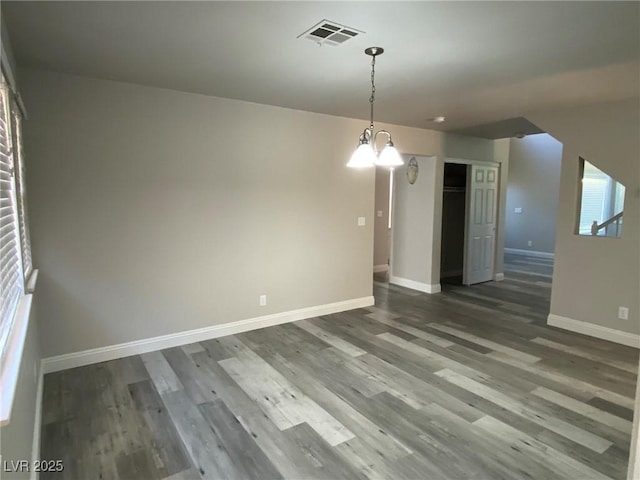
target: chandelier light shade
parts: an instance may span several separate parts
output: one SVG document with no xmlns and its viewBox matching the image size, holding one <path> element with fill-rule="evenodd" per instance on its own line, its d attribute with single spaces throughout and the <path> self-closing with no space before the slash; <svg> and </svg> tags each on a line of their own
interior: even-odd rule
<svg viewBox="0 0 640 480">
<path fill-rule="evenodd" d="M 390 133 L 389 135 L 389 140 L 383 149 L 380 153 L 375 162 L 378 166 L 390 167 L 394 167 L 404 165 L 400 155 L 398 151 L 391 140 Z M 388 133 L 383 130 L 376 133 Z"/>
<path fill-rule="evenodd" d="M 383 53 L 384 49 L 380 47 L 370 47 L 365 50 L 365 54 L 372 56 L 371 69 L 371 95 L 369 100 L 370 104 L 370 126 L 363 131 L 359 138 L 359 144 L 348 163 L 346 167 L 355 168 L 363 168 L 377 166 L 387 167 L 392 168 L 403 165 L 401 157 L 394 145 L 390 133 L 384 129 L 374 133 L 374 110 L 375 94 L 376 90 L 375 85 L 375 68 L 376 56 Z M 387 135 L 387 141 L 381 152 L 377 153 L 376 140 L 379 134 Z"/>
<path fill-rule="evenodd" d="M 348 167 L 353 168 L 364 168 L 373 166 L 376 159 L 376 155 L 372 147 L 369 143 L 361 143 L 353 153 L 347 165 Z"/>
</svg>

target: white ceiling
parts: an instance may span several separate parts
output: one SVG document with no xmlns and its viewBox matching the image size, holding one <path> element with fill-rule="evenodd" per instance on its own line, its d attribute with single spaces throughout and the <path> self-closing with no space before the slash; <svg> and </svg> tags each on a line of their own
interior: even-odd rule
<svg viewBox="0 0 640 480">
<path fill-rule="evenodd" d="M 525 115 L 527 111 L 576 104 L 636 97 L 640 94 L 640 2 L 188 2 L 2 2 L 2 9 L 18 65 L 130 82 L 356 118 L 368 118 L 370 58 L 362 53 L 367 46 L 383 46 L 386 52 L 377 61 L 376 120 L 424 128 L 457 130 Z M 296 37 L 324 18 L 367 32 L 340 46 L 321 46 Z M 439 126 L 426 120 L 444 114 L 448 120 Z"/>
</svg>

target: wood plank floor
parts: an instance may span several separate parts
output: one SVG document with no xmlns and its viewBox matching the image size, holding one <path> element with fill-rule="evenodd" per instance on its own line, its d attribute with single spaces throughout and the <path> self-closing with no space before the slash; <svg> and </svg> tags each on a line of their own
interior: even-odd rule
<svg viewBox="0 0 640 480">
<path fill-rule="evenodd" d="M 504 253 L 504 266 L 505 270 L 511 273 L 525 273 L 536 274 L 540 276 L 548 278 L 550 280 L 553 274 L 553 270 L 554 260 L 551 258 L 544 258 L 527 255 Z"/>
<path fill-rule="evenodd" d="M 639 351 L 543 325 L 549 306 L 550 278 L 519 271 L 508 273 L 506 280 L 469 287 L 445 286 L 443 293 L 430 296 L 375 280 L 376 306 L 50 374 L 45 377 L 41 458 L 64 460 L 65 471 L 42 478 L 91 479 L 478 479 L 623 479 L 626 475 Z"/>
</svg>

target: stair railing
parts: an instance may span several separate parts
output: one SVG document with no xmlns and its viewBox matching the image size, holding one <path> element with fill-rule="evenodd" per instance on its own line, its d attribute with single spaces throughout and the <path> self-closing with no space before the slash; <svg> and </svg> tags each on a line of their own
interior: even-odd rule
<svg viewBox="0 0 640 480">
<path fill-rule="evenodd" d="M 613 236 L 617 237 L 620 236 L 620 229 L 623 223 L 623 212 L 621 212 L 606 220 L 600 224 L 594 220 L 591 227 L 591 234 L 595 236 L 603 229 L 605 229 L 605 236 Z"/>
</svg>

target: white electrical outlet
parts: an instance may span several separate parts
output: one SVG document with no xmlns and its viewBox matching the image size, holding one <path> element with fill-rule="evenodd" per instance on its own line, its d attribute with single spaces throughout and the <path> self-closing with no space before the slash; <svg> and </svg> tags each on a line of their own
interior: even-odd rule
<svg viewBox="0 0 640 480">
<path fill-rule="evenodd" d="M 377 210 L 377 217 L 380 217 L 380 219 L 383 215 L 383 211 L 379 210 L 378 212 Z"/>
<path fill-rule="evenodd" d="M 522 214 L 522 207 L 515 207 L 514 212 L 514 213 L 518 214 Z"/>
<path fill-rule="evenodd" d="M 259 305 L 262 306 L 266 306 L 267 304 L 267 295 L 260 295 L 259 298 Z"/>
<path fill-rule="evenodd" d="M 366 224 L 366 222 L 365 217 L 358 217 L 357 221 L 357 225 L 360 226 L 365 226 Z"/>
<path fill-rule="evenodd" d="M 528 246 L 531 247 L 532 247 L 533 243 L 530 239 L 527 243 Z"/>
<path fill-rule="evenodd" d="M 618 308 L 618 319 L 623 320 L 628 320 L 629 311 L 628 307 L 620 306 Z"/>
</svg>

